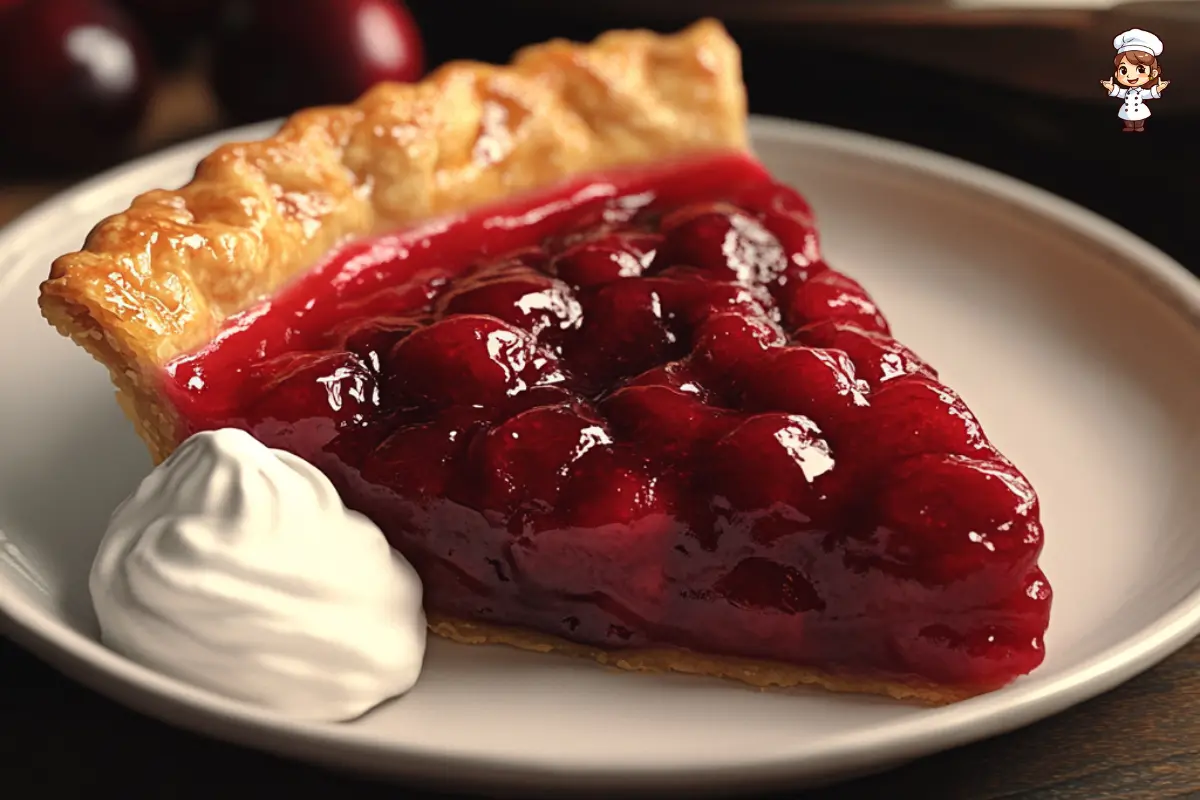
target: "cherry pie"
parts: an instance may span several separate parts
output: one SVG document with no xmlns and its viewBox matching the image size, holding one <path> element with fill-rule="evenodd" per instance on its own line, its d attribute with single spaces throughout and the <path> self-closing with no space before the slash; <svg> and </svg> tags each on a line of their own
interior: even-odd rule
<svg viewBox="0 0 1200 800">
<path fill-rule="evenodd" d="M 930 366 L 892 337 L 887 321 L 861 285 L 824 263 L 809 206 L 793 189 L 775 182 L 748 151 L 738 50 L 718 24 L 703 21 L 676 36 L 614 31 L 585 46 L 558 41 L 524 50 L 506 67 L 451 63 L 418 85 L 380 85 L 353 106 L 302 111 L 270 139 L 218 148 L 179 191 L 151 191 L 93 229 L 82 251 L 58 258 L 40 296 L 45 317 L 110 368 L 121 403 L 158 461 L 195 430 L 234 426 L 310 460 L 330 476 L 348 504 L 371 516 L 421 573 L 432 630 L 453 639 L 582 653 L 618 667 L 721 675 L 764 687 L 804 683 L 944 703 L 997 688 L 1041 664 L 1052 591 L 1036 563 L 1043 543 L 1037 496 L 1024 476 L 990 444 L 973 415 Z"/>
</svg>

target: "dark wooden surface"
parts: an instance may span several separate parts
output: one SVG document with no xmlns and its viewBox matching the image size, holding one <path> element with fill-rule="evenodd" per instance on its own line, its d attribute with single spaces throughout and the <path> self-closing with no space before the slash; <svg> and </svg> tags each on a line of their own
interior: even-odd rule
<svg viewBox="0 0 1200 800">
<path fill-rule="evenodd" d="M 1200 240 L 1191 217 L 1200 197 L 1195 142 L 1200 141 L 1200 119 L 1171 113 L 1169 96 L 1154 108 L 1153 127 L 1143 136 L 1121 137 L 1114 107 L 1104 104 L 1075 106 L 839 53 L 825 36 L 807 44 L 749 29 L 734 31 L 744 46 L 753 111 L 813 120 L 909 141 L 976 161 L 1040 185 L 1117 220 L 1188 265 L 1200 265 Z M 1064 800 L 1200 798 L 1200 642 L 1195 642 L 1156 668 L 1112 692 L 1051 719 L 1012 734 L 922 760 L 891 773 L 812 793 L 779 795 L 800 798 L 1060 798 Z M 67 680 L 11 644 L 0 639 L 0 777 L 25 782 L 30 792 L 0 790 L 5 796 L 82 796 L 84 791 L 116 789 L 131 797 L 211 797 L 214 792 L 243 788 L 357 797 L 395 797 L 398 789 L 356 780 L 197 737 L 136 715 Z M 559 18 L 545 11 L 524 18 L 489 3 L 471 7 L 472 29 L 454 20 L 458 4 L 444 1 L 434 4 L 413 3 L 424 25 L 433 61 L 462 57 L 502 60 L 518 45 L 556 35 L 588 38 L 604 23 Z M 171 78 L 160 91 L 137 147 L 142 152 L 219 126 L 215 103 L 197 74 Z M 79 176 L 46 177 L 0 173 L 0 225 Z M 798 58 L 836 60 L 842 92 L 820 92 L 816 103 L 798 75 Z M 1200 92 L 1200 87 L 1173 86 L 1171 92 Z M 1097 53 L 1098 67 L 1111 56 Z"/>
</svg>

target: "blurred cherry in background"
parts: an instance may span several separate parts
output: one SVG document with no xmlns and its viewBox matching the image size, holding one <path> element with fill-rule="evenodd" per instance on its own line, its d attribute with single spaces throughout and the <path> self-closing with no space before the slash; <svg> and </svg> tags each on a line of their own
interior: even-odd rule
<svg viewBox="0 0 1200 800">
<path fill-rule="evenodd" d="M 145 38 L 121 9 L 100 0 L 0 0 L 0 105 L 5 119 L 0 128 L 0 142 L 24 156 L 75 166 L 104 161 L 118 152 L 144 115 L 152 88 L 154 67 Z"/>
<path fill-rule="evenodd" d="M 149 39 L 156 62 L 163 68 L 174 69 L 186 64 L 194 55 L 198 45 L 210 34 L 215 23 L 219 0 L 115 0 L 133 19 Z"/>
<path fill-rule="evenodd" d="M 156 75 L 185 76 L 211 101 L 214 94 L 224 120 L 210 112 L 209 123 L 254 121 L 285 115 L 308 106 L 351 102 L 378 81 L 417 81 L 424 74 L 425 50 L 417 24 L 401 0 L 0 0 L 0 164 L 8 171 L 68 172 L 110 164 L 127 156 L 152 101 L 158 111 L 166 91 L 155 100 Z"/>
<path fill-rule="evenodd" d="M 424 71 L 424 51 L 418 27 L 404 5 L 393 0 L 227 0 L 222 7 L 212 55 L 213 85 L 224 108 L 235 121 L 248 121 L 282 115 L 306 106 L 350 102 L 378 81 L 417 81 Z"/>
</svg>

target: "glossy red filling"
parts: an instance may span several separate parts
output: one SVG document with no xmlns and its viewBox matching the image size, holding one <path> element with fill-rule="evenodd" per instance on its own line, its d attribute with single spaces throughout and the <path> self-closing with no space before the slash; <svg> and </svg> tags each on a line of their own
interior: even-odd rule
<svg viewBox="0 0 1200 800">
<path fill-rule="evenodd" d="M 886 319 L 858 283 L 824 264 L 807 202 L 744 156 L 725 156 L 639 171 L 592 176 L 543 193 L 344 247 L 278 296 L 232 319 L 211 345 L 170 365 L 167 382 L 188 429 L 236 427 L 314 462 L 330 476 L 349 505 L 370 515 L 422 574 L 429 611 L 463 619 L 519 626 L 610 649 L 665 644 L 888 680 L 921 680 L 981 691 L 1001 685 L 1039 665 L 1052 592 L 1036 563 L 1042 546 L 1038 501 L 1027 480 L 991 446 L 971 412 L 922 360 L 891 337 Z"/>
</svg>

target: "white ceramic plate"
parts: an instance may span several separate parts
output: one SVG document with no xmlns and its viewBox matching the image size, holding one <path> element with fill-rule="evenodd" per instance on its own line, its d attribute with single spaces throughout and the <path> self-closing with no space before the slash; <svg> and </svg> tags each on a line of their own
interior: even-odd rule
<svg viewBox="0 0 1200 800">
<path fill-rule="evenodd" d="M 435 641 L 417 689 L 351 726 L 298 724 L 219 699 L 143 670 L 99 646 L 84 579 L 110 511 L 150 467 L 143 447 L 119 412 L 104 371 L 42 321 L 35 307 L 36 288 L 53 256 L 77 247 L 92 224 L 148 187 L 180 184 L 218 139 L 260 137 L 267 129 L 247 129 L 189 144 L 105 174 L 43 205 L 0 234 L 0 572 L 0 611 L 13 636 L 77 679 L 153 716 L 241 743 L 358 770 L 488 788 L 741 790 L 775 783 L 810 784 L 876 769 L 1018 727 L 1113 687 L 1182 646 L 1200 627 L 1200 549 L 1196 495 L 1200 468 L 1200 284 L 1163 254 L 1098 217 L 1016 181 L 928 152 L 830 129 L 759 118 L 753 123 L 757 150 L 776 175 L 806 191 L 821 218 L 830 261 L 862 281 L 883 306 L 900 338 L 930 360 L 976 411 L 994 441 L 1026 472 L 1042 496 L 1047 542 L 1042 563 L 1056 590 L 1046 663 L 1034 674 L 1001 691 L 946 708 L 921 709 L 877 699 L 810 692 L 760 693 L 709 679 L 614 674 L 585 661 Z"/>
</svg>

